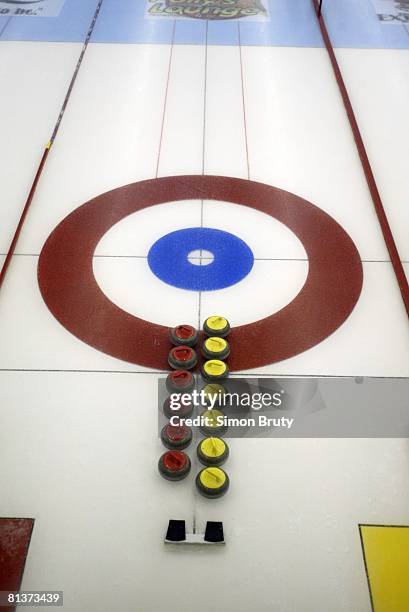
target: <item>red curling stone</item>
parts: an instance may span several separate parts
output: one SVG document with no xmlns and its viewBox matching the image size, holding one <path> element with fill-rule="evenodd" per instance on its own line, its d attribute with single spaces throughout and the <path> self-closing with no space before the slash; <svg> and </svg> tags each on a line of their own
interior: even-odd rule
<svg viewBox="0 0 409 612">
<path fill-rule="evenodd" d="M 169 393 L 178 392 L 183 393 L 187 393 L 193 390 L 195 386 L 195 380 L 192 373 L 186 370 L 176 370 L 168 374 L 166 381 L 166 387 Z"/>
<path fill-rule="evenodd" d="M 191 347 L 195 346 L 198 340 L 199 333 L 192 325 L 182 324 L 170 329 L 170 337 L 172 344 L 177 345 L 182 345 Z"/>
<path fill-rule="evenodd" d="M 182 346 L 177 346 L 171 349 L 169 353 L 168 360 L 170 366 L 175 369 L 186 369 L 188 370 L 194 367 L 197 363 L 197 355 L 194 349 L 184 345 L 180 345 Z"/>
<path fill-rule="evenodd" d="M 181 451 L 169 450 L 162 455 L 159 460 L 158 465 L 159 472 L 166 480 L 177 481 L 184 479 L 189 474 L 191 467 L 190 459 L 187 454 Z"/>
<path fill-rule="evenodd" d="M 192 400 L 186 405 L 179 402 L 179 406 L 172 409 L 171 406 L 171 398 L 169 397 L 164 401 L 163 408 L 163 413 L 165 417 L 169 419 L 175 416 L 182 419 L 190 417 L 192 415 L 194 407 Z"/>
<path fill-rule="evenodd" d="M 192 440 L 193 434 L 192 429 L 187 426 L 182 424 L 178 425 L 167 424 L 162 428 L 161 435 L 161 440 L 164 446 L 170 449 L 182 450 L 189 446 Z"/>
</svg>

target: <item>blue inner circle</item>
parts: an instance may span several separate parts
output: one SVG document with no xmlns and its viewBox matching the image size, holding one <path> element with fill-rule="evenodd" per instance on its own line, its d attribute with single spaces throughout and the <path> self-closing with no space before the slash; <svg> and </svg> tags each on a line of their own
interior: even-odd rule
<svg viewBox="0 0 409 612">
<path fill-rule="evenodd" d="M 148 255 L 148 263 L 151 270 L 157 277 L 166 283 L 175 287 L 195 291 L 208 291 L 226 288 L 239 282 L 249 273 L 253 266 L 254 258 L 252 251 L 245 242 L 233 234 L 218 229 L 196 227 L 184 229 L 169 233 L 157 240 L 150 249 Z M 197 250 L 205 250 L 211 252 L 214 257 L 214 261 L 206 265 L 195 265 L 188 261 L 188 254 Z"/>
</svg>

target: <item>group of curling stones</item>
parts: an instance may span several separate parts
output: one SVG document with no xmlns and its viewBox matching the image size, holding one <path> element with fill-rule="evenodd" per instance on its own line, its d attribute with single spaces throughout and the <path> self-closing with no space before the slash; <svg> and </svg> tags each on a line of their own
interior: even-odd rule
<svg viewBox="0 0 409 612">
<path fill-rule="evenodd" d="M 165 478 L 172 481 L 178 481 L 187 477 L 191 470 L 191 460 L 184 450 L 192 443 L 193 433 L 192 428 L 183 423 L 183 419 L 188 419 L 193 414 L 194 406 L 193 402 L 186 401 L 196 385 L 192 371 L 199 363 L 198 353 L 195 349 L 199 341 L 199 332 L 190 325 L 180 325 L 170 330 L 170 337 L 173 347 L 169 352 L 168 361 L 173 370 L 166 379 L 166 389 L 171 394 L 183 394 L 184 400 L 176 408 L 171 406 L 171 396 L 166 399 L 162 410 L 166 418 L 178 417 L 181 421 L 178 425 L 166 424 L 161 431 L 161 441 L 168 450 L 160 457 L 158 465 L 160 474 Z M 204 467 L 196 476 L 196 487 L 202 496 L 213 499 L 220 497 L 226 493 L 229 487 L 229 476 L 220 466 L 224 464 L 229 454 L 228 444 L 221 437 L 228 429 L 218 423 L 217 416 L 224 415 L 220 410 L 206 409 L 202 414 L 200 432 L 204 437 L 199 441 L 196 451 L 198 459 Z M 223 316 L 210 316 L 203 324 L 204 338 L 201 347 L 201 353 L 204 358 L 200 366 L 201 376 L 205 383 L 202 394 L 204 398 L 223 392 L 223 387 L 218 383 L 228 377 L 229 371 L 226 361 L 230 353 L 230 347 L 226 338 L 230 332 L 230 324 Z"/>
</svg>

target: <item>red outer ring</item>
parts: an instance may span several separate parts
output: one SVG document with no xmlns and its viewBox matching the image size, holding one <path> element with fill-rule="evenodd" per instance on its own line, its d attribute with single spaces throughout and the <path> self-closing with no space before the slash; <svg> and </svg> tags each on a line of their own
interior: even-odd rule
<svg viewBox="0 0 409 612">
<path fill-rule="evenodd" d="M 344 229 L 330 216 L 309 202 L 295 195 L 271 186 L 237 178 L 193 175 L 168 177 L 137 182 L 103 194 L 76 209 L 57 226 L 46 241 L 39 259 L 38 278 L 41 293 L 48 307 L 60 323 L 76 336 L 96 349 L 122 360 L 156 369 L 168 370 L 167 357 L 170 347 L 169 328 L 133 316 L 112 303 L 99 287 L 93 273 L 93 255 L 99 241 L 112 226 L 132 213 L 157 204 L 185 200 L 204 199 L 224 201 L 244 205 L 270 215 L 288 227 L 302 242 L 309 258 L 309 270 L 306 282 L 295 299 L 279 311 L 261 320 L 234 328 L 229 339 L 231 346 L 230 369 L 234 371 L 259 367 L 294 356 L 318 344 L 336 330 L 351 313 L 360 295 L 363 279 L 362 263 L 356 247 Z"/>
</svg>

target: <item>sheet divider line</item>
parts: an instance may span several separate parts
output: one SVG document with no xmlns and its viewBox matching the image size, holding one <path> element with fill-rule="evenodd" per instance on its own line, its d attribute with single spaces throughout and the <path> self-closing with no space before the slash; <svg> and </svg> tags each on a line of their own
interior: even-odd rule
<svg viewBox="0 0 409 612">
<path fill-rule="evenodd" d="M 0 291 L 2 287 L 8 270 L 19 238 L 26 218 L 32 202 L 47 159 L 50 151 L 50 147 L 47 147 L 44 151 L 28 196 L 19 221 L 2 267 L 0 273 Z"/>
<path fill-rule="evenodd" d="M 402 263 L 389 223 L 365 146 L 345 83 L 334 50 L 325 22 L 322 12 L 319 11 L 319 0 L 312 0 L 324 43 L 328 53 L 333 70 L 340 92 L 350 125 L 371 196 L 381 229 L 391 260 L 407 314 L 409 317 L 409 284 Z"/>
<path fill-rule="evenodd" d="M 89 28 L 78 60 L 65 97 L 56 123 L 51 136 L 45 148 L 33 182 L 26 201 L 16 229 L 4 262 L 0 272 L 0 291 L 2 287 L 13 256 L 28 213 L 32 203 L 49 154 L 57 135 L 74 87 L 81 66 L 93 32 L 102 4 L 104 0 L 99 0 Z"/>
<path fill-rule="evenodd" d="M 2 28 L 1 27 L 0 34 L 0 39 L 1 39 L 4 33 L 8 27 L 12 19 L 12 16 L 9 16 L 7 20 Z"/>
</svg>

